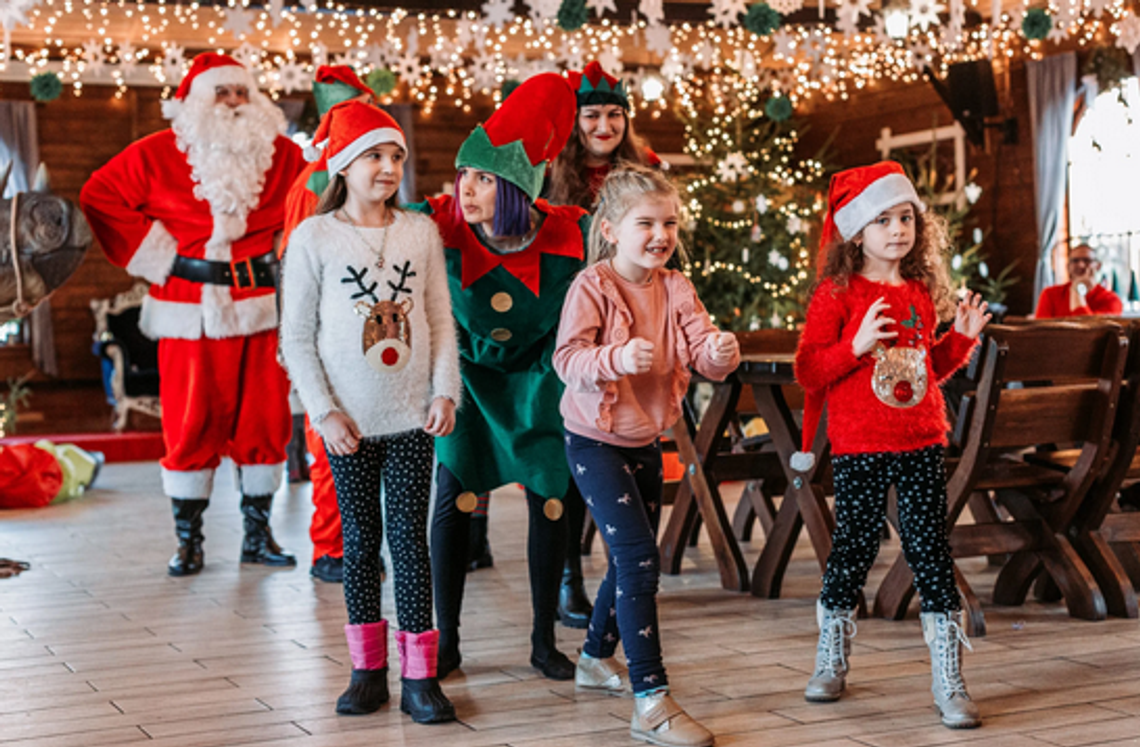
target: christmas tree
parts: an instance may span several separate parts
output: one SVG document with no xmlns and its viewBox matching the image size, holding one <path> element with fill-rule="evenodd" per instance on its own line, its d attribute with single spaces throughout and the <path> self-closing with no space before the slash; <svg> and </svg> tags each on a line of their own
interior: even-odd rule
<svg viewBox="0 0 1140 747">
<path fill-rule="evenodd" d="M 689 276 L 716 324 L 726 329 L 741 330 L 791 326 L 802 320 L 814 276 L 809 235 L 823 212 L 826 189 L 823 163 L 818 159 L 799 160 L 793 155 L 798 137 L 790 101 L 783 96 L 719 87 L 710 82 L 704 90 L 689 91 L 679 104 L 679 114 L 686 128 L 686 153 L 694 158 L 694 168 L 681 182 L 687 220 L 686 246 L 690 255 Z"/>
</svg>

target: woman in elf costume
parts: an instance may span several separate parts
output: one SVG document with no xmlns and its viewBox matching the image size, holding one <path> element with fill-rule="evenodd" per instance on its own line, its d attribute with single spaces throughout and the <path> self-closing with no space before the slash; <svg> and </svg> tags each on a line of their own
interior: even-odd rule
<svg viewBox="0 0 1140 747">
<path fill-rule="evenodd" d="M 533 611 L 531 663 L 550 679 L 570 680 L 575 666 L 555 648 L 554 622 L 566 540 L 561 501 L 572 483 L 563 450 L 563 426 L 558 407 L 563 387 L 550 364 L 564 297 L 575 275 L 584 265 L 588 216 L 580 207 L 555 207 L 538 198 L 548 162 L 561 151 L 574 126 L 575 96 L 566 80 L 555 74 L 540 74 L 523 83 L 483 125 L 477 127 L 459 149 L 454 194 L 430 199 L 423 208 L 431 213 L 443 235 L 453 310 L 458 327 L 464 390 L 454 433 L 436 441 L 440 465 L 432 539 L 432 567 L 440 640 L 438 671 L 441 677 L 460 665 L 458 630 L 468 556 L 470 514 L 478 494 L 513 482 L 525 486 L 529 511 L 528 559 Z"/>
</svg>

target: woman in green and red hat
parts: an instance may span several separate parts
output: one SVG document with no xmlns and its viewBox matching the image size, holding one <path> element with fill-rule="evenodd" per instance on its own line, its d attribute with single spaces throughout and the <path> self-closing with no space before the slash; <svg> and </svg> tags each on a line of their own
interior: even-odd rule
<svg viewBox="0 0 1140 747">
<path fill-rule="evenodd" d="M 575 91 L 577 110 L 573 131 L 566 145 L 555 159 L 545 193 L 552 204 L 578 206 L 591 211 L 598 191 L 607 174 L 621 163 L 633 163 L 653 167 L 659 166 L 662 162 L 635 132 L 629 116 L 630 100 L 624 82 L 606 73 L 598 61 L 591 61 L 582 72 L 572 71 L 568 74 L 569 83 Z M 582 549 L 581 541 L 587 508 L 575 490 L 565 501 L 568 524 L 568 542 L 557 613 L 565 626 L 586 629 L 592 613 L 591 597 L 585 592 L 581 565 Z"/>
<path fill-rule="evenodd" d="M 548 163 L 561 151 L 573 128 L 576 106 L 574 94 L 564 77 L 541 73 L 524 82 L 483 125 L 477 127 L 459 149 L 454 194 L 429 199 L 426 205 L 443 235 L 454 317 L 458 325 L 464 390 L 454 433 L 436 441 L 440 465 L 432 539 L 432 567 L 440 641 L 440 677 L 460 665 L 458 629 L 468 557 L 469 527 L 476 494 L 516 482 L 525 486 L 529 512 L 528 559 L 533 611 L 531 664 L 553 680 L 573 679 L 575 665 L 555 648 L 554 623 L 567 532 L 560 502 L 572 485 L 563 449 L 563 428 L 559 405 L 563 387 L 550 364 L 562 306 L 569 284 L 585 264 L 586 211 L 574 206 L 556 207 L 539 198 Z"/>
</svg>

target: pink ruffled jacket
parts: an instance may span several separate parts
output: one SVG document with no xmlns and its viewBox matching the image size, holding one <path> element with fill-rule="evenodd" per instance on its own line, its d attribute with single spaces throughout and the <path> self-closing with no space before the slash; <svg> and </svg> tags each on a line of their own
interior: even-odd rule
<svg viewBox="0 0 1140 747">
<path fill-rule="evenodd" d="M 648 445 L 676 422 L 691 378 L 690 366 L 706 378 L 721 381 L 739 366 L 739 353 L 723 364 L 715 363 L 708 353 L 707 338 L 718 333 L 687 277 L 677 271 L 657 270 L 646 285 L 633 284 L 621 278 L 605 261 L 585 269 L 574 281 L 564 302 L 553 366 L 567 386 L 560 407 L 567 431 L 613 445 L 632 447 Z M 646 374 L 629 375 L 622 367 L 621 348 L 636 336 L 655 343 L 653 366 Z"/>
</svg>

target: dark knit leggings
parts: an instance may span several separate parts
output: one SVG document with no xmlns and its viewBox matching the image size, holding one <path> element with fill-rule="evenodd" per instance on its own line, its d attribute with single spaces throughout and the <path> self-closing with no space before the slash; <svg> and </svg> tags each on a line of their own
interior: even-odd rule
<svg viewBox="0 0 1140 747">
<path fill-rule="evenodd" d="M 363 438 L 355 454 L 344 456 L 328 455 L 342 521 L 344 544 L 344 594 L 350 625 L 373 623 L 381 620 L 381 589 L 380 554 L 384 527 L 380 502 L 382 485 L 388 524 L 387 535 L 393 565 L 396 611 L 400 630 L 419 634 L 432 628 L 432 581 L 426 526 L 429 507 L 434 449 L 434 438 L 421 430 L 417 429 L 387 436 Z"/>
<path fill-rule="evenodd" d="M 937 445 L 918 450 L 898 453 L 876 453 L 836 456 L 832 461 L 834 474 L 836 525 L 823 582 L 821 602 L 829 610 L 853 610 L 879 550 L 889 488 L 893 484 L 896 490 L 902 548 L 921 598 L 922 612 L 946 612 L 960 609 L 960 597 L 956 584 L 946 529 L 947 500 L 942 446 Z"/>
<path fill-rule="evenodd" d="M 442 463 L 438 470 L 437 492 L 433 522 L 431 547 L 438 625 L 441 631 L 455 631 L 459 628 L 469 557 L 469 541 L 471 514 L 460 511 L 455 503 L 465 487 Z M 555 619 L 559 588 L 566 548 L 566 518 L 564 514 L 558 521 L 551 521 L 544 514 L 545 498 L 527 489 L 526 494 L 529 517 L 527 555 L 535 631 L 552 632 Z"/>
</svg>

